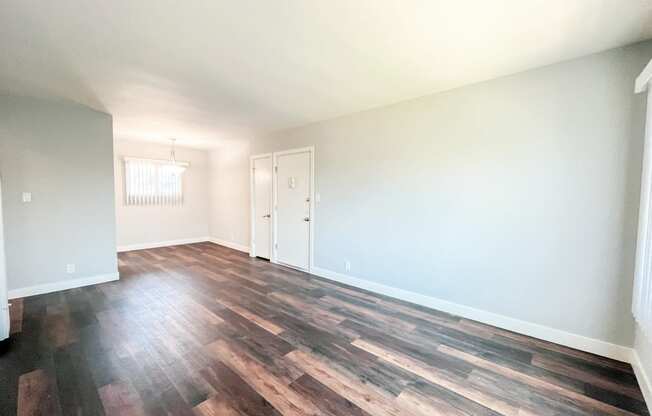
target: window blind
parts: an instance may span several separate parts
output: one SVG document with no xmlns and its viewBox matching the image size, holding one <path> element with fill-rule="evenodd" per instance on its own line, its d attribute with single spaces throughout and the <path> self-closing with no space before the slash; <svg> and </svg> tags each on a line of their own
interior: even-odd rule
<svg viewBox="0 0 652 416">
<path fill-rule="evenodd" d="M 125 205 L 179 205 L 183 204 L 183 172 L 176 167 L 165 162 L 153 160 L 129 158 L 125 160 Z"/>
</svg>

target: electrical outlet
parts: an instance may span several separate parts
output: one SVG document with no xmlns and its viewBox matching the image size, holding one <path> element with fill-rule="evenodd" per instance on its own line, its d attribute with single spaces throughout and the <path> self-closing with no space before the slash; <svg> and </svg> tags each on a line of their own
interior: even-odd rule
<svg viewBox="0 0 652 416">
<path fill-rule="evenodd" d="M 32 201 L 32 196 L 31 192 L 23 192 L 22 195 L 22 202 L 24 203 L 28 203 Z"/>
<path fill-rule="evenodd" d="M 66 267 L 66 271 L 68 274 L 72 274 L 76 272 L 76 268 L 75 264 L 67 264 Z"/>
<path fill-rule="evenodd" d="M 348 272 L 351 270 L 351 265 L 350 261 L 346 260 L 345 261 L 345 271 Z"/>
</svg>

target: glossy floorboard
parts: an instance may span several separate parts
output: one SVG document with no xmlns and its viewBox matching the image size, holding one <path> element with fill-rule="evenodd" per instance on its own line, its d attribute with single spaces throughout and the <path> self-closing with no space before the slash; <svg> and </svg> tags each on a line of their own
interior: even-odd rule
<svg viewBox="0 0 652 416">
<path fill-rule="evenodd" d="M 13 301 L 11 310 L 13 335 L 0 357 L 0 415 L 15 415 L 298 415 L 648 415 L 631 366 L 442 313 L 362 292 L 277 266 L 210 243 L 120 253 L 121 281 Z"/>
</svg>

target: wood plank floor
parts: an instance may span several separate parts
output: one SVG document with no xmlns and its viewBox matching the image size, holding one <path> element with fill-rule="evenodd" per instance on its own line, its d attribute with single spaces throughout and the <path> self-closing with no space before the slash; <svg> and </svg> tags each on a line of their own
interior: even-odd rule
<svg viewBox="0 0 652 416">
<path fill-rule="evenodd" d="M 121 281 L 12 301 L 12 339 L 3 344 L 0 359 L 0 415 L 287 415 L 396 415 L 649 415 L 636 380 L 629 365 L 339 285 L 275 265 L 211 243 L 204 243 L 119 254 Z"/>
</svg>

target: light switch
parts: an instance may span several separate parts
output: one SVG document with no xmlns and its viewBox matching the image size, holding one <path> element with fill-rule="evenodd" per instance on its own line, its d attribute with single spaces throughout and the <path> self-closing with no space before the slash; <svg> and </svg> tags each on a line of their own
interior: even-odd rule
<svg viewBox="0 0 652 416">
<path fill-rule="evenodd" d="M 31 202 L 32 200 L 32 196 L 31 192 L 23 192 L 22 195 L 22 202 L 27 203 Z"/>
</svg>

